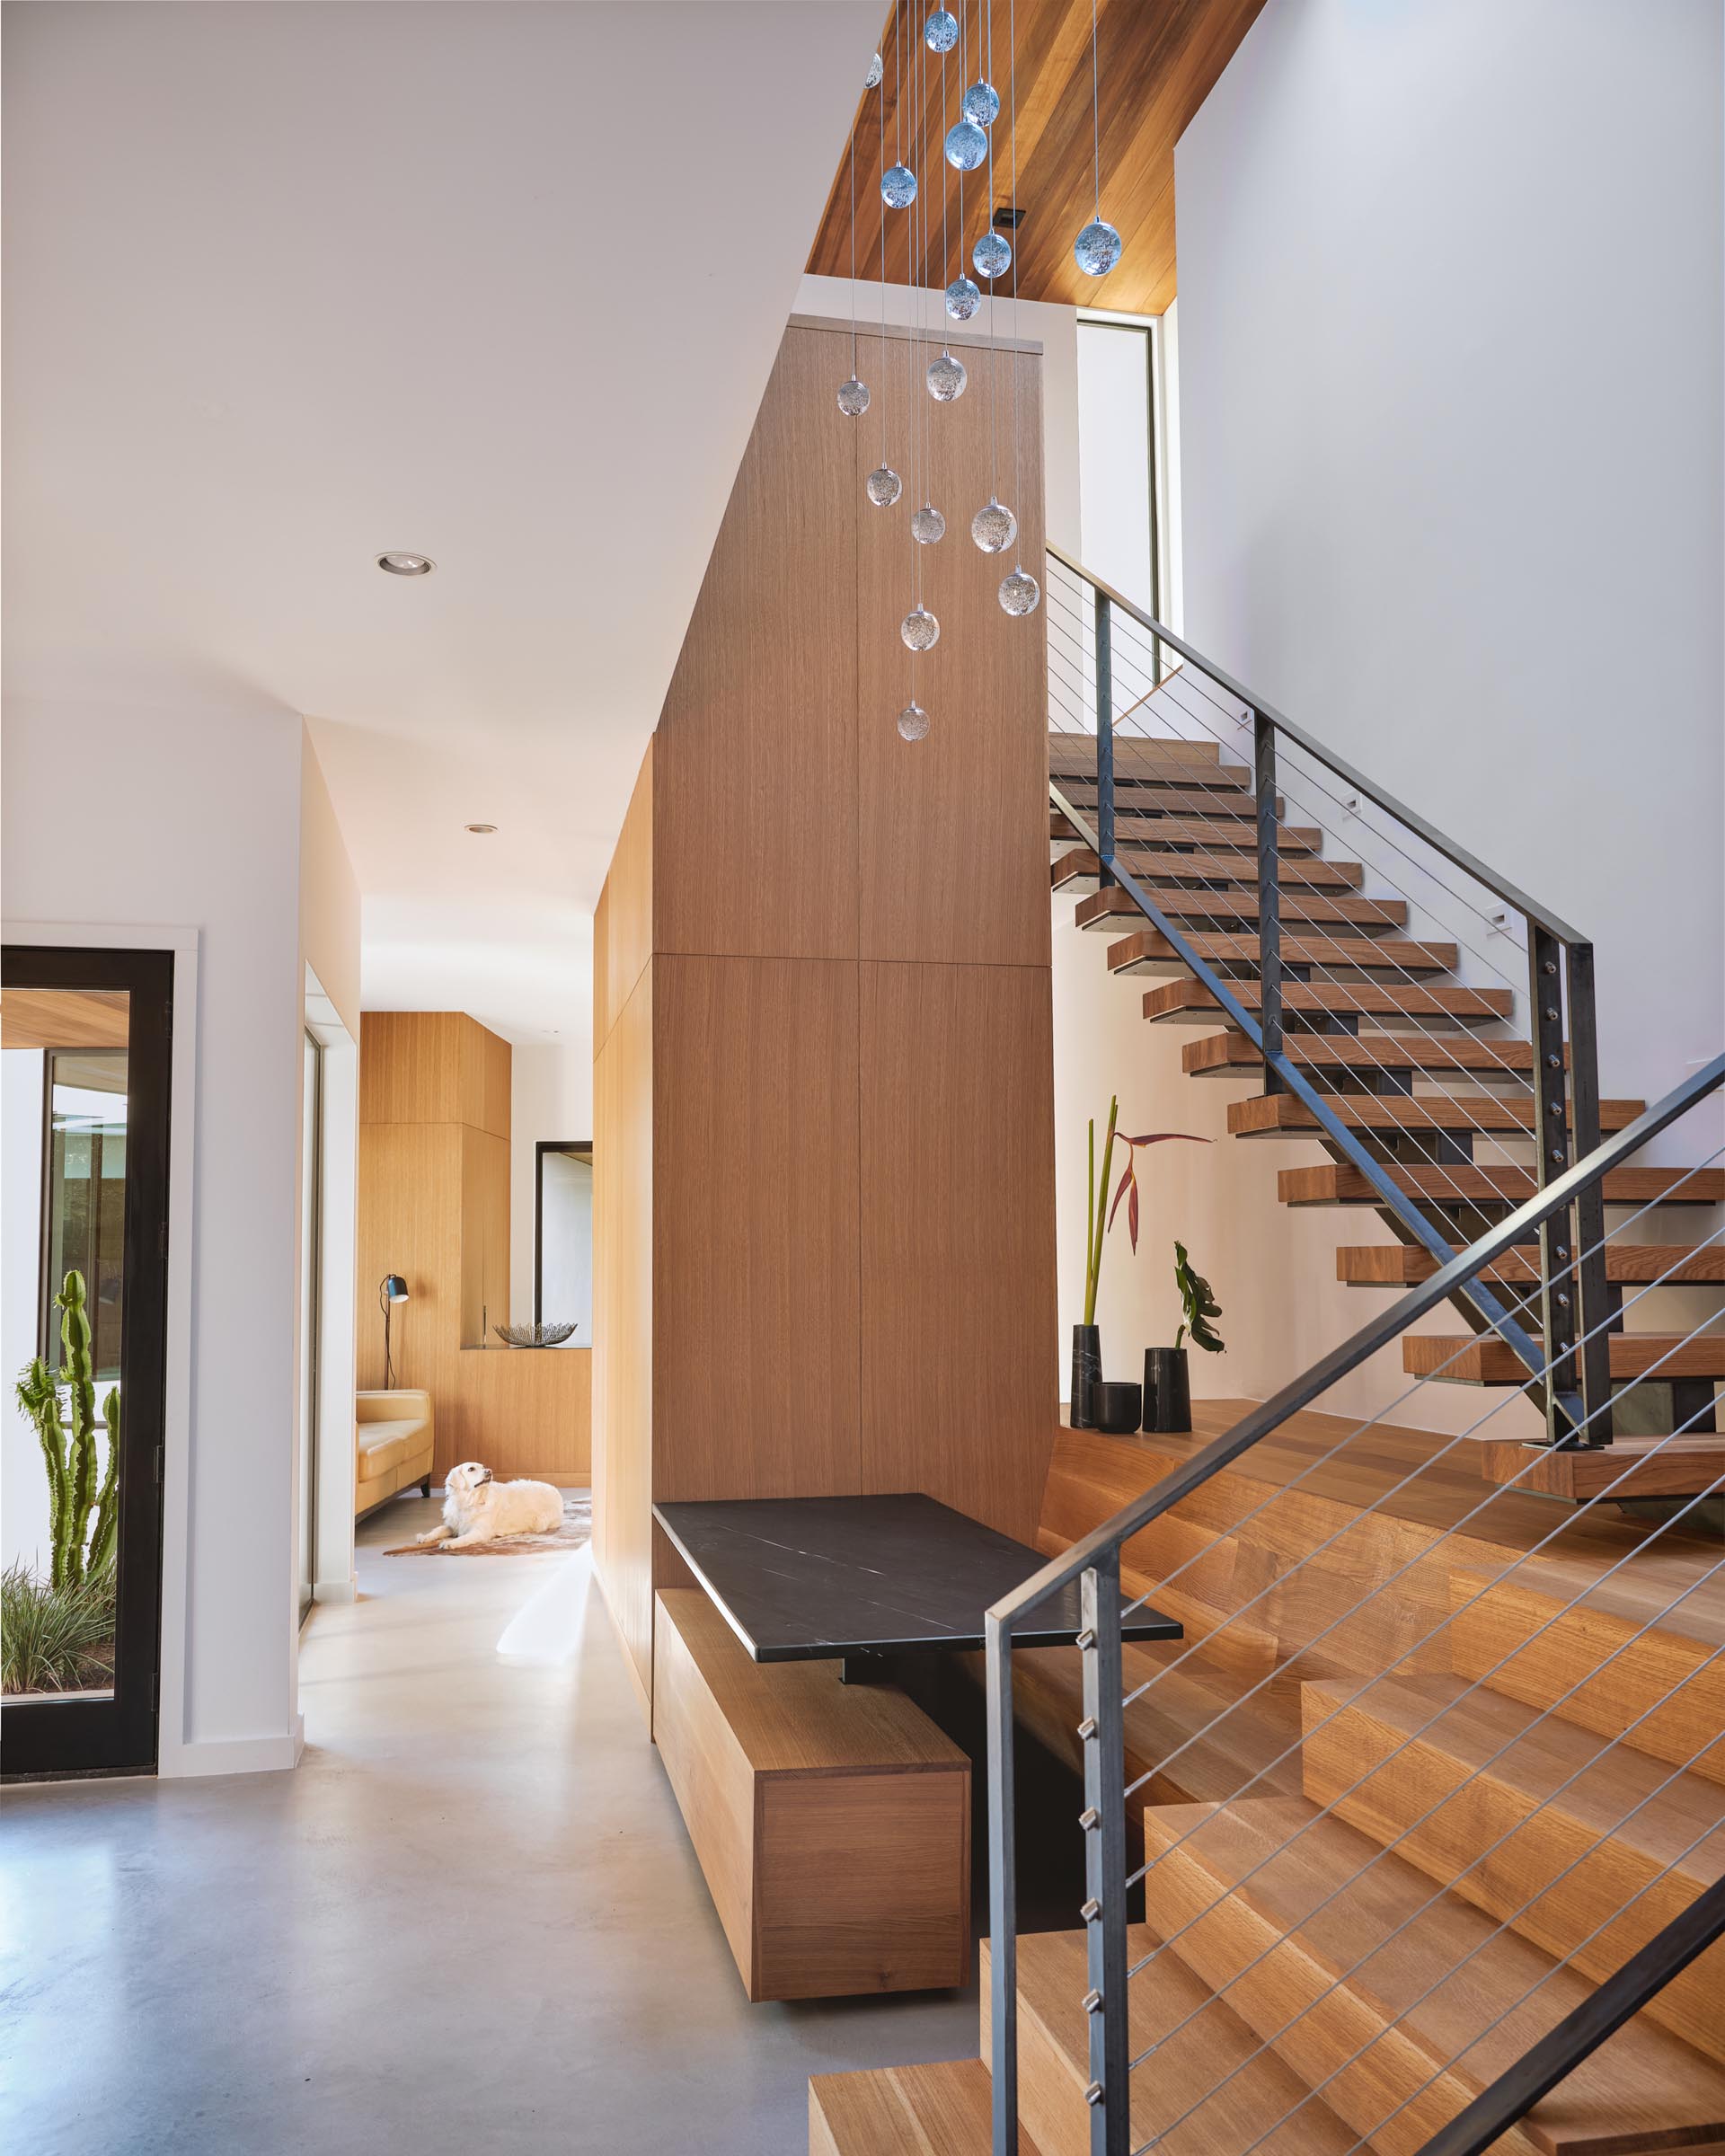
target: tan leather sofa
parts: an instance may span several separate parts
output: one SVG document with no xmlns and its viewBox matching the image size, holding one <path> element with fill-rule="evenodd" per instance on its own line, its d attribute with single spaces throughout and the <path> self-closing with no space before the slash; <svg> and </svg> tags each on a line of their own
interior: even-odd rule
<svg viewBox="0 0 1725 2156">
<path fill-rule="evenodd" d="M 393 1390 L 358 1391 L 355 1396 L 356 1445 L 355 1512 L 359 1517 L 398 1492 L 416 1483 L 429 1495 L 434 1443 L 433 1409 L 429 1392 L 420 1389 L 399 1388 Z"/>
</svg>

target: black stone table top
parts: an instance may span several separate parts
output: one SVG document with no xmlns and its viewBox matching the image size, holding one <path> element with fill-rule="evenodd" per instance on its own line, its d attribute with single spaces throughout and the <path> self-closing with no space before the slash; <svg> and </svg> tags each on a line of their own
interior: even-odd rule
<svg viewBox="0 0 1725 2156">
<path fill-rule="evenodd" d="M 1048 1561 L 1035 1551 L 922 1494 L 657 1503 L 653 1515 L 755 1660 L 761 1663 L 934 1649 L 978 1651 L 984 1645 L 984 1613 Z M 1072 1644 L 1080 1628 L 1079 1587 L 1075 1581 L 1022 1618 L 1012 1637 L 1018 1647 Z M 1133 1640 L 1178 1639 L 1181 1626 L 1146 1606 L 1125 1620 L 1122 1637 Z"/>
</svg>

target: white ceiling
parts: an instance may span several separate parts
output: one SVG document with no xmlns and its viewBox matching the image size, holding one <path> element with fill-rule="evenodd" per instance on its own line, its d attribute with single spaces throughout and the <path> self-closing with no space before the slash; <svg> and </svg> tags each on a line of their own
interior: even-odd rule
<svg viewBox="0 0 1725 2156">
<path fill-rule="evenodd" d="M 36 694 L 147 700 L 232 692 L 237 711 L 264 702 L 307 715 L 366 898 L 366 1005 L 459 1005 L 521 1040 L 586 1030 L 592 905 L 670 672 L 875 40 L 880 0 L 599 4 L 465 0 L 217 0 L 217 4 L 14 4 L 6 9 L 7 680 Z M 406 581 L 375 568 L 384 548 L 428 552 L 438 572 Z"/>
</svg>

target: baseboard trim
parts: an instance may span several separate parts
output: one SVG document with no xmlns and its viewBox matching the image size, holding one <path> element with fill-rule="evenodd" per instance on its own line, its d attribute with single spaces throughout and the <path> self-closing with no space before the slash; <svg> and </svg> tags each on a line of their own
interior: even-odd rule
<svg viewBox="0 0 1725 2156">
<path fill-rule="evenodd" d="M 345 1604 L 354 1603 L 358 1598 L 357 1582 L 352 1578 L 321 1580 L 314 1583 L 313 1600 L 314 1604 Z"/>
<path fill-rule="evenodd" d="M 298 1765 L 305 1748 L 304 1715 L 296 1714 L 291 1730 L 279 1735 L 249 1738 L 197 1741 L 164 1748 L 157 1775 L 162 1779 L 200 1778 L 291 1770 Z"/>
</svg>

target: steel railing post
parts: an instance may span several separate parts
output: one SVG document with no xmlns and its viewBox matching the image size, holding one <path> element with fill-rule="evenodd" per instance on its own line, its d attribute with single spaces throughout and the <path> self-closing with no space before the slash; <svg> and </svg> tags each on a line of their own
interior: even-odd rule
<svg viewBox="0 0 1725 2156">
<path fill-rule="evenodd" d="M 1261 989 L 1260 1024 L 1263 1038 L 1265 1091 L 1276 1093 L 1285 1089 L 1277 1061 L 1284 1053 L 1277 803 L 1277 750 L 1275 725 L 1262 711 L 1253 711 L 1258 885 L 1259 974 Z"/>
<path fill-rule="evenodd" d="M 1578 1375 L 1587 1440 L 1595 1445 L 1609 1444 L 1612 1436 L 1610 1333 L 1621 1329 L 1621 1320 L 1613 1308 L 1607 1279 L 1602 1182 L 1597 1178 L 1578 1194 L 1574 1212 L 1575 1283 L 1579 1340 Z M 1569 1018 L 1570 1081 L 1575 1160 L 1584 1162 L 1598 1148 L 1601 1139 L 1593 947 L 1589 943 L 1565 946 Z"/>
<path fill-rule="evenodd" d="M 985 1617 L 986 1761 L 987 1778 L 990 1950 L 990 2012 L 993 2156 L 1018 2156 L 1015 1800 L 1010 1627 L 991 1611 Z"/>
<path fill-rule="evenodd" d="M 1530 920 L 1528 946 L 1533 1057 L 1533 1141 L 1537 1184 L 1544 1188 L 1566 1172 L 1570 1163 L 1560 942 L 1550 931 Z M 1577 1303 L 1571 1213 L 1552 1215 L 1538 1229 L 1539 1304 L 1544 1361 L 1544 1402 L 1548 1444 L 1574 1444 L 1579 1414 L 1575 1350 Z"/>
<path fill-rule="evenodd" d="M 1099 591 L 1095 600 L 1094 646 L 1096 688 L 1098 807 L 1097 813 L 1101 882 L 1104 887 L 1114 882 L 1111 865 L 1116 849 L 1116 835 L 1111 627 L 1111 601 Z"/>
<path fill-rule="evenodd" d="M 1089 1989 L 1084 2002 L 1087 2018 L 1092 2156 L 1127 2156 L 1130 2147 L 1129 2043 L 1128 2014 L 1124 1720 L 1119 1549 L 1108 1549 L 1081 1577 L 1081 1603 L 1084 1719 L 1080 1726 L 1084 1771 L 1085 1919 Z"/>
</svg>

